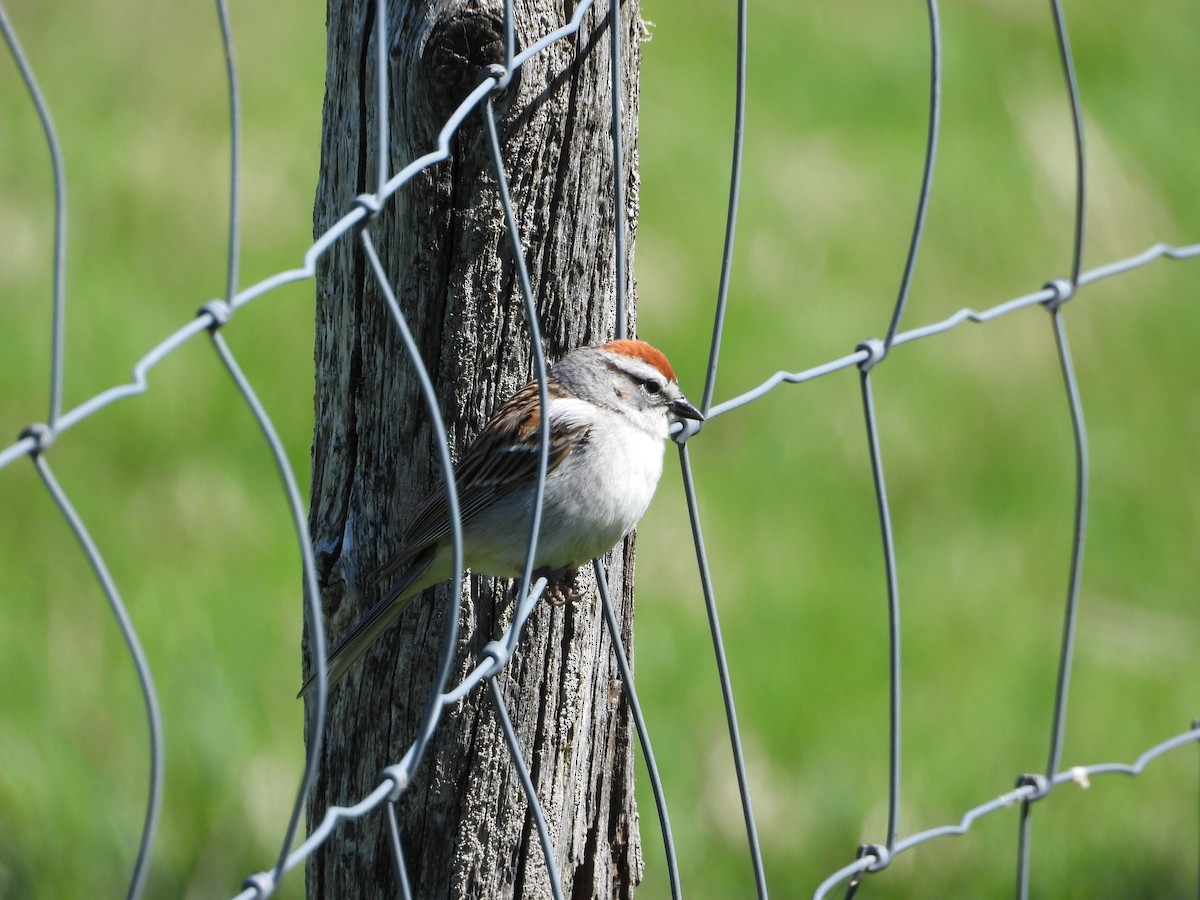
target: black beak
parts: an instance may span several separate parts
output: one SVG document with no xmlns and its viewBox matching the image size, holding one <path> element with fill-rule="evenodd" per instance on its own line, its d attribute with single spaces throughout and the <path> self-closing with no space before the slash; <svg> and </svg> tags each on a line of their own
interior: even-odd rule
<svg viewBox="0 0 1200 900">
<path fill-rule="evenodd" d="M 682 419 L 691 419 L 699 422 L 703 422 L 705 417 L 697 408 L 684 397 L 680 397 L 672 401 L 670 405 L 670 410 L 673 414 Z"/>
</svg>

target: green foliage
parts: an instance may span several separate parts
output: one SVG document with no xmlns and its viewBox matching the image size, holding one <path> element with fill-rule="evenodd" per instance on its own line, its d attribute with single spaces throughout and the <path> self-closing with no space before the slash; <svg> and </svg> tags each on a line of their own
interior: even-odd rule
<svg viewBox="0 0 1200 900">
<path fill-rule="evenodd" d="M 153 663 L 167 720 L 167 788 L 151 896 L 225 896 L 275 857 L 302 764 L 298 702 L 299 563 L 277 478 L 257 430 L 210 350 L 200 339 L 153 370 L 149 395 L 122 403 L 64 435 L 48 457 L 104 552 Z M 1037 309 L 898 349 L 873 375 L 896 531 L 904 632 L 903 834 L 950 822 L 1045 763 L 1070 537 L 1073 465 L 1069 424 L 1048 317 Z M 774 897 L 805 897 L 864 841 L 882 841 L 886 793 L 886 609 L 881 555 L 855 371 L 778 391 L 710 424 L 690 447 Z M 921 4 L 860 3 L 853 10 L 776 1 L 751 5 L 746 172 L 717 401 L 753 387 L 775 371 L 825 363 L 887 329 L 917 197 L 927 116 L 927 29 Z M 228 147 L 216 12 L 206 6 L 149 10 L 108 1 L 77 8 L 21 3 L 11 13 L 51 104 L 66 150 L 70 194 L 66 406 L 126 379 L 133 361 L 223 290 Z M 1064 763 L 1123 761 L 1186 727 L 1200 709 L 1196 468 L 1196 263 L 1162 263 L 1085 289 L 1065 309 L 1093 444 L 1091 518 Z M 144 802 L 147 740 L 133 673 L 94 579 L 27 463 L 0 473 L 9 512 L 0 525 L 0 682 L 0 897 L 119 895 L 129 874 Z M 904 324 L 923 325 L 966 305 L 982 309 L 1066 274 L 1070 249 L 1070 128 L 1047 6 L 997 2 L 946 8 L 944 125 L 927 231 Z M 700 395 L 719 266 L 733 114 L 732 4 L 644 1 L 654 38 L 643 46 L 637 275 L 641 334 L 666 349 L 691 395 Z M 1185 3 L 1140 7 L 1108 1 L 1067 7 L 1087 121 L 1090 201 L 1085 268 L 1157 243 L 1200 241 L 1200 126 L 1189 105 L 1199 88 L 1200 22 Z M 637 677 L 667 788 L 689 898 L 749 896 L 752 890 L 723 719 L 678 476 L 671 465 L 640 534 Z M 323 73 L 323 19 L 315 11 L 264 4 L 233 10 L 245 116 L 243 285 L 297 264 L 310 239 Z M 1088 793 L 1065 787 L 1035 810 L 1033 885 L 1041 896 L 1179 896 L 1195 883 L 1195 758 L 1186 751 L 1158 762 L 1141 779 L 1097 778 Z M 0 335 L 0 408 L 11 431 L 46 416 L 52 188 L 44 146 L 11 64 L 0 65 Z M 226 333 L 304 474 L 311 435 L 311 285 L 303 284 L 254 302 Z M 1000 813 L 968 834 L 907 853 L 863 889 L 870 896 L 997 896 L 1011 891 L 1016 815 Z M 649 793 L 641 804 L 649 897 L 667 893 Z"/>
</svg>

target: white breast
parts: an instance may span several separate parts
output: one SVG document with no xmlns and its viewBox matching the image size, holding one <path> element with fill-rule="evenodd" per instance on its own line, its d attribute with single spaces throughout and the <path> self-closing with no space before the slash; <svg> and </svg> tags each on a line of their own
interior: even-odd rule
<svg viewBox="0 0 1200 900">
<path fill-rule="evenodd" d="M 637 524 L 649 505 L 662 472 L 666 427 L 664 415 L 662 438 L 653 433 L 653 427 L 638 427 L 614 412 L 602 411 L 597 418 L 595 407 L 578 401 L 556 400 L 556 415 L 579 416 L 593 420 L 586 443 L 574 450 L 548 478 L 535 566 L 555 569 L 582 565 L 592 558 L 606 552 Z M 494 544 L 485 559 L 473 553 L 472 566 L 478 572 L 516 577 L 521 565 L 512 566 L 512 559 L 522 559 L 528 537 L 530 498 L 528 494 L 519 501 L 492 512 L 504 515 L 508 522 L 501 527 L 492 515 L 487 515 Z"/>
</svg>

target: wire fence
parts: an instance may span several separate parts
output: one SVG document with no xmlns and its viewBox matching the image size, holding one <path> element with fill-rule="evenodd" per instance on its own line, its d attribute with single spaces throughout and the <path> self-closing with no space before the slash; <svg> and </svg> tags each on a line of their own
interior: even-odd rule
<svg viewBox="0 0 1200 900">
<path fill-rule="evenodd" d="M 883 871 L 900 853 L 942 838 L 964 834 L 979 818 L 1019 806 L 1016 870 L 1017 897 L 1028 896 L 1033 810 L 1062 784 L 1088 785 L 1091 779 L 1110 774 L 1136 775 L 1163 754 L 1200 741 L 1200 724 L 1166 738 L 1129 763 L 1099 763 L 1062 769 L 1062 758 L 1087 526 L 1089 455 L 1085 418 L 1063 312 L 1081 288 L 1159 261 L 1200 258 L 1200 247 L 1157 244 L 1136 255 L 1087 269 L 1083 264 L 1087 160 L 1083 115 L 1065 19 L 1059 2 L 1050 4 L 1074 139 L 1074 229 L 1067 273 L 1022 296 L 979 310 L 965 308 L 929 325 L 902 329 L 935 174 L 942 101 L 942 43 L 938 5 L 929 0 L 929 108 L 927 141 L 916 216 L 895 302 L 883 339 L 867 338 L 850 354 L 801 371 L 778 371 L 746 393 L 715 403 L 715 384 L 730 286 L 745 131 L 747 39 L 747 1 L 739 0 L 737 18 L 734 146 L 724 246 L 702 407 L 707 426 L 785 384 L 800 384 L 850 368 L 857 368 L 886 577 L 890 704 L 886 831 L 881 841 L 860 846 L 855 857 L 815 888 L 814 897 L 830 896 L 839 886 L 851 898 L 867 874 Z M 1047 311 L 1057 349 L 1074 441 L 1076 475 L 1072 541 L 1046 765 L 961 815 L 960 821 L 901 837 L 901 600 L 894 534 L 873 387 L 874 374 L 898 346 L 943 335 L 965 323 L 984 324 L 1034 307 Z M 120 626 L 141 685 L 150 747 L 148 800 L 128 896 L 144 893 L 163 801 L 163 727 L 151 667 L 103 555 L 50 465 L 51 448 L 71 429 L 124 399 L 146 393 L 154 367 L 194 338 L 205 335 L 256 420 L 278 468 L 303 563 L 317 700 L 303 775 L 274 865 L 248 877 L 238 898 L 269 897 L 284 877 L 326 841 L 336 840 L 341 822 L 381 811 L 386 817 L 400 890 L 410 895 L 395 801 L 421 774 L 421 760 L 448 707 L 486 683 L 536 825 L 553 896 L 563 897 L 550 834 L 496 678 L 519 647 L 521 634 L 546 585 L 532 578 L 532 549 L 517 595 L 521 599 L 507 632 L 486 646 L 467 679 L 451 685 L 450 674 L 458 642 L 456 616 L 448 617 L 440 670 L 418 737 L 399 760 L 384 770 L 377 787 L 353 806 L 329 808 L 320 824 L 296 846 L 299 823 L 320 759 L 327 698 L 326 647 L 313 554 L 300 488 L 270 416 L 222 335 L 239 309 L 287 284 L 313 278 L 319 259 L 340 241 L 357 239 L 420 379 L 424 402 L 435 425 L 452 510 L 457 508 L 448 440 L 433 386 L 372 242 L 372 221 L 384 203 L 418 173 L 447 159 L 451 140 L 471 112 L 483 113 L 510 244 L 519 275 L 544 403 L 546 365 L 491 101 L 527 60 L 580 30 L 594 2 L 580 0 L 568 21 L 524 49 L 516 46 L 511 3 L 505 3 L 506 64 L 492 68 L 443 125 L 436 146 L 395 173 L 387 171 L 389 89 L 385 53 L 390 43 L 385 0 L 375 4 L 378 148 L 375 192 L 361 197 L 306 251 L 301 265 L 240 289 L 240 93 L 227 5 L 217 0 L 228 82 L 231 140 L 228 270 L 226 296 L 203 303 L 196 318 L 177 329 L 136 361 L 131 381 L 111 387 L 69 410 L 63 407 L 67 194 L 63 157 L 51 113 L 4 8 L 0 5 L 0 26 L 44 129 L 55 185 L 53 316 L 49 415 L 0 452 L 0 470 L 28 457 L 74 534 Z M 698 427 L 676 431 L 682 475 L 744 817 L 745 839 L 758 897 L 768 896 L 768 882 L 705 545 L 688 446 Z M 605 619 L 616 653 L 656 803 L 672 897 L 683 895 L 666 798 L 601 566 L 594 566 Z M 616 210 L 623 209 L 619 6 L 609 8 Z M 618 215 L 616 320 L 619 337 L 625 324 L 623 219 Z M 454 539 L 456 559 L 461 562 L 461 532 Z"/>
</svg>

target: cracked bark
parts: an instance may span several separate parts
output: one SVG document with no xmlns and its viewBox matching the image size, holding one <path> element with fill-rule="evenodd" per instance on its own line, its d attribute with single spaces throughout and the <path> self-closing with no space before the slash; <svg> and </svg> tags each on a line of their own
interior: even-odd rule
<svg viewBox="0 0 1200 900">
<path fill-rule="evenodd" d="M 430 426 L 414 376 L 354 237 L 340 242 L 322 259 L 317 278 L 316 383 L 311 521 L 329 636 L 335 641 L 376 598 L 376 588 L 357 583 L 396 549 L 398 534 L 416 505 L 439 478 Z M 456 455 L 498 403 L 533 372 L 530 342 L 479 114 L 463 125 L 449 160 L 420 175 L 387 202 L 370 230 L 434 381 Z M 589 12 L 582 30 L 530 61 L 498 106 L 504 155 L 533 284 L 545 351 L 552 360 L 574 346 L 608 339 L 615 332 L 607 5 Z M 538 607 L 500 683 L 549 825 L 566 897 L 631 897 L 642 869 L 634 799 L 631 725 L 594 589 L 566 608 Z M 429 752 L 397 809 L 408 870 L 416 897 L 549 897 L 543 854 L 486 690 L 479 690 L 447 711 Z M 446 585 L 425 595 L 332 694 L 325 750 L 308 810 L 312 828 L 331 804 L 355 804 L 380 783 L 380 769 L 399 760 L 414 737 L 433 680 L 450 606 Z M 499 8 L 465 0 L 391 3 L 391 172 L 431 149 L 446 115 L 480 79 L 480 66 L 502 60 Z M 373 0 L 329 0 L 328 69 L 315 228 L 320 234 L 375 184 Z M 307 863 L 309 897 L 394 897 L 398 893 L 382 810 L 341 826 Z M 459 604 L 461 635 L 453 680 L 462 679 L 484 644 L 498 635 L 511 616 L 512 585 L 472 577 Z M 632 248 L 636 216 L 637 3 L 623 3 L 627 228 Z M 632 538 L 605 559 L 627 646 L 632 648 Z M 517 2 L 518 48 L 564 23 L 571 10 L 545 0 Z M 627 286 L 632 325 L 633 279 Z"/>
</svg>

